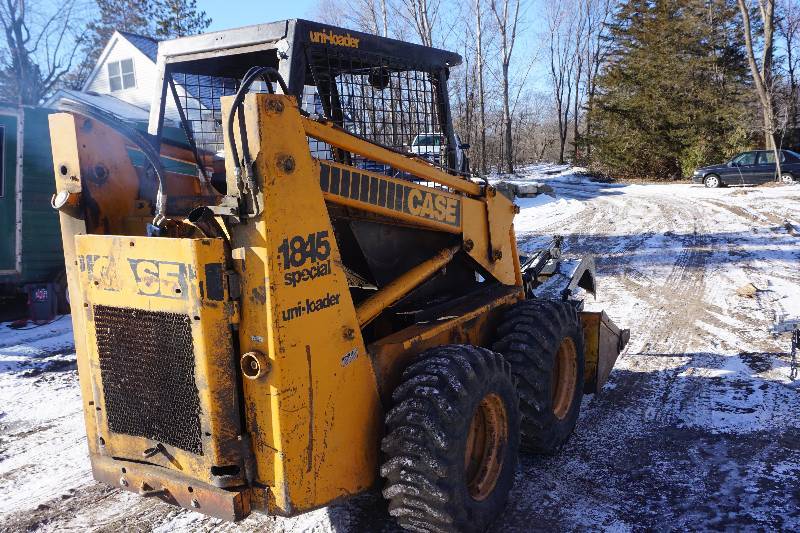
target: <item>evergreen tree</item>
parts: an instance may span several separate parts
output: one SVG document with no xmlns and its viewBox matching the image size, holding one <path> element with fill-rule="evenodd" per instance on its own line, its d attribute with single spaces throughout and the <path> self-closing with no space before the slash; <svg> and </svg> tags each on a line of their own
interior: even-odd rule
<svg viewBox="0 0 800 533">
<path fill-rule="evenodd" d="M 625 0 L 620 6 L 609 29 L 611 55 L 598 81 L 599 94 L 594 109 L 594 156 L 610 174 L 625 177 L 645 177 L 668 179 L 683 177 L 699 164 L 723 159 L 746 144 L 748 125 L 745 93 L 747 89 L 747 68 L 742 44 L 738 39 L 739 17 L 732 0 Z"/>
<path fill-rule="evenodd" d="M 196 0 L 160 0 L 156 6 L 156 37 L 161 38 L 174 38 L 202 33 L 211 23 L 211 18 L 206 16 L 205 11 L 197 11 Z"/>
<path fill-rule="evenodd" d="M 208 28 L 212 21 L 204 11 L 197 9 L 196 0 L 96 0 L 99 15 L 88 27 L 88 37 L 84 48 L 85 58 L 82 64 L 70 78 L 69 87 L 80 88 L 99 57 L 107 42 L 116 30 L 133 33 L 161 40 L 201 33 Z"/>
</svg>

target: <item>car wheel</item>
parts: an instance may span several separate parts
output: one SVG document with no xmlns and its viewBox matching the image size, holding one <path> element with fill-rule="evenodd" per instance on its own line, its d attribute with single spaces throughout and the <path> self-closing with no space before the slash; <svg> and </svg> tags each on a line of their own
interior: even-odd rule
<svg viewBox="0 0 800 533">
<path fill-rule="evenodd" d="M 795 179 L 793 175 L 789 173 L 783 173 L 781 176 L 781 182 L 783 183 L 790 184 L 795 183 Z"/>
<path fill-rule="evenodd" d="M 721 182 L 719 177 L 715 175 L 709 175 L 704 179 L 704 183 L 707 188 L 717 188 L 721 186 Z"/>
</svg>

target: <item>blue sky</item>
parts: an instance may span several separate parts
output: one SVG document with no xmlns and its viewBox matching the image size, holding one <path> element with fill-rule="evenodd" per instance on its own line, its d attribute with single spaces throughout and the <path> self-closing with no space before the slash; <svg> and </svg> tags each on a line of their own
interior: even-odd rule
<svg viewBox="0 0 800 533">
<path fill-rule="evenodd" d="M 219 30 L 292 18 L 310 18 L 317 1 L 315 0 L 198 0 L 197 4 L 200 9 L 204 11 L 213 19 L 209 31 Z"/>
</svg>

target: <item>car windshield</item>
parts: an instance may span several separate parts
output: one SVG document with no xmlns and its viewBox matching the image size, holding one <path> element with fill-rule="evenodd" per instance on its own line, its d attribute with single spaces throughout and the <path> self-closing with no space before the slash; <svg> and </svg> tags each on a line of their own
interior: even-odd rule
<svg viewBox="0 0 800 533">
<path fill-rule="evenodd" d="M 790 157 L 791 158 L 796 159 L 800 159 L 800 154 L 797 153 L 797 152 L 790 150 L 783 150 L 784 154 L 788 154 Z"/>
<path fill-rule="evenodd" d="M 414 146 L 441 146 L 441 137 L 438 135 L 418 135 L 414 140 L 412 144 Z"/>
</svg>

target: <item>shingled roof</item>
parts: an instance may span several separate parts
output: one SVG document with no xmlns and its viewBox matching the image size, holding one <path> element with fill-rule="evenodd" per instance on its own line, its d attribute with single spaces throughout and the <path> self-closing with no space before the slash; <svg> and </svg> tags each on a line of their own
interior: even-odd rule
<svg viewBox="0 0 800 533">
<path fill-rule="evenodd" d="M 123 37 L 154 62 L 156 62 L 158 49 L 158 45 L 159 41 L 155 39 L 137 34 L 122 31 L 118 31 Z"/>
</svg>

